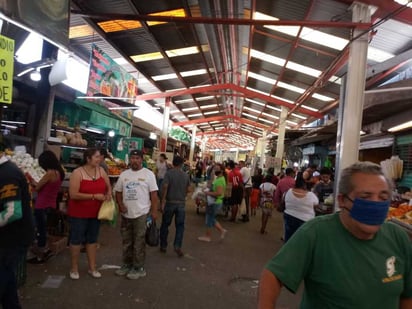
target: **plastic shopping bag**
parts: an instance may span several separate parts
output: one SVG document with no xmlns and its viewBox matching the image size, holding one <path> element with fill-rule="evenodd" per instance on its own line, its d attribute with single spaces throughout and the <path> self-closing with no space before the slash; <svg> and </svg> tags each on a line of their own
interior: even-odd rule
<svg viewBox="0 0 412 309">
<path fill-rule="evenodd" d="M 146 243 L 148 246 L 155 247 L 159 245 L 159 240 L 160 234 L 159 230 L 156 225 L 156 221 L 152 220 L 149 219 L 146 231 L 145 237 Z"/>
<path fill-rule="evenodd" d="M 105 220 L 112 221 L 114 217 L 115 213 L 115 204 L 113 200 L 114 199 L 112 199 L 108 201 L 104 201 L 101 206 L 98 215 L 98 219 L 101 220 Z"/>
</svg>

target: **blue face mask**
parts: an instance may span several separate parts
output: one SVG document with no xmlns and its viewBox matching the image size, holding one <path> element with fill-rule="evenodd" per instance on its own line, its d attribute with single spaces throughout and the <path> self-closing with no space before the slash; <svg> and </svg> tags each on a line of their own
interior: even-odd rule
<svg viewBox="0 0 412 309">
<path fill-rule="evenodd" d="M 371 225 L 379 225 L 383 224 L 386 218 L 389 208 L 390 204 L 390 200 L 384 201 L 373 201 L 364 199 L 356 198 L 352 200 L 347 196 L 346 196 L 353 204 L 353 208 L 349 211 L 352 218 L 364 224 Z"/>
</svg>

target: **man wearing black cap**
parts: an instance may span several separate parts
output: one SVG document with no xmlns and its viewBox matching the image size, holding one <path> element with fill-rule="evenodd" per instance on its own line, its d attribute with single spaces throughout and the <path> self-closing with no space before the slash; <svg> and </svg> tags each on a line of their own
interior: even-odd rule
<svg viewBox="0 0 412 309">
<path fill-rule="evenodd" d="M 130 169 L 122 172 L 115 186 L 116 198 L 121 215 L 121 232 L 123 244 L 123 266 L 115 272 L 118 276 L 125 276 L 129 279 L 136 279 L 146 276 L 146 272 L 144 268 L 145 256 L 145 242 L 146 220 L 149 213 L 154 221 L 157 217 L 157 210 L 158 200 L 157 193 L 158 189 L 154 173 L 148 169 L 142 166 L 143 158 L 143 153 L 139 150 L 132 150 L 129 157 L 130 165 Z"/>
<path fill-rule="evenodd" d="M 168 229 L 175 215 L 175 222 L 176 232 L 174 242 L 174 250 L 179 257 L 183 257 L 183 253 L 181 249 L 182 245 L 185 220 L 185 200 L 190 187 L 190 180 L 188 175 L 182 170 L 183 160 L 181 157 L 177 156 L 173 159 L 173 168 L 166 172 L 163 182 L 161 204 L 161 208 L 163 213 L 162 224 L 160 230 L 160 248 L 161 252 L 166 252 L 167 245 Z"/>
<path fill-rule="evenodd" d="M 18 300 L 16 273 L 19 259 L 24 256 L 27 248 L 32 242 L 34 234 L 34 228 L 32 215 L 30 205 L 30 197 L 27 180 L 22 172 L 14 163 L 10 162 L 4 154 L 4 145 L 0 145 L 0 305 L 4 308 L 21 308 Z"/>
</svg>

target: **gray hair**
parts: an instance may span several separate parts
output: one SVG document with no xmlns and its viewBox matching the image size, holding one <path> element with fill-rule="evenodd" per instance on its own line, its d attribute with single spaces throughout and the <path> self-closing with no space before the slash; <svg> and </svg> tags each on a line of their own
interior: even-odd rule
<svg viewBox="0 0 412 309">
<path fill-rule="evenodd" d="M 340 194 L 348 194 L 354 190 L 354 187 L 352 181 L 352 176 L 357 173 L 370 174 L 375 175 L 379 175 L 383 176 L 388 184 L 390 191 L 392 184 L 387 178 L 384 174 L 380 166 L 380 165 L 367 161 L 362 162 L 357 162 L 349 166 L 341 171 L 341 175 L 339 183 L 339 187 L 338 189 Z"/>
</svg>

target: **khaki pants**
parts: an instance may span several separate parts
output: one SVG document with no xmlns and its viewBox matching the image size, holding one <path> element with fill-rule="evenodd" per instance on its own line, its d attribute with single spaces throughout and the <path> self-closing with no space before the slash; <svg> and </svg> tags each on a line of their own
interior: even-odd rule
<svg viewBox="0 0 412 309">
<path fill-rule="evenodd" d="M 130 219 L 122 217 L 121 220 L 121 229 L 123 256 L 123 264 L 129 265 L 136 268 L 144 267 L 145 257 L 145 245 L 146 219 L 146 215 L 133 219 Z"/>
</svg>

